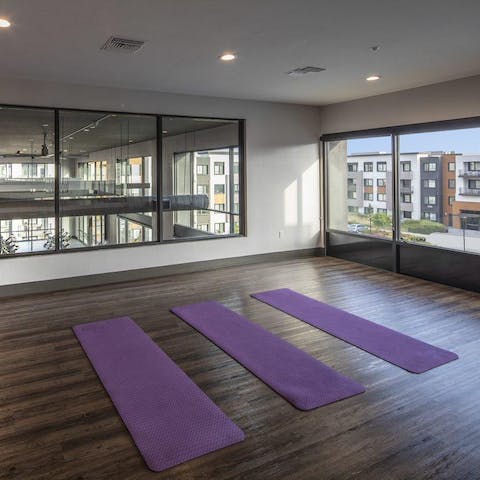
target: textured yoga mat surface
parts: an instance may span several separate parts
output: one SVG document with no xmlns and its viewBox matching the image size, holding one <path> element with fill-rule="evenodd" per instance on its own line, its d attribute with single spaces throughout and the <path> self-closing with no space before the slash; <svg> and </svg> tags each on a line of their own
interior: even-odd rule
<svg viewBox="0 0 480 480">
<path fill-rule="evenodd" d="M 73 328 L 76 335 L 148 466 L 152 471 L 160 471 L 194 458 L 244 440 L 244 434 L 168 356 L 156 345 L 134 321 L 127 317 L 114 319 L 78 325 Z"/>
<path fill-rule="evenodd" d="M 459 358 L 455 353 L 442 349 L 383 326 L 311 298 L 289 289 L 281 289 L 252 294 L 251 296 L 328 333 L 408 371 L 414 373 L 421 373 Z"/>
<path fill-rule="evenodd" d="M 171 311 L 204 335 L 300 410 L 308 410 L 359 394 L 365 391 L 362 385 L 344 376 L 287 342 L 222 305 L 215 302 L 203 302 L 172 308 Z"/>
</svg>

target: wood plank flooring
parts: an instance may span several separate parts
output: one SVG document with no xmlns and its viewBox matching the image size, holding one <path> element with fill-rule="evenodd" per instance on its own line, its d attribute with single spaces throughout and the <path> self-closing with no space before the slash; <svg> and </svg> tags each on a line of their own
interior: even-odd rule
<svg viewBox="0 0 480 480">
<path fill-rule="evenodd" d="M 419 479 L 480 480 L 480 295 L 327 257 L 258 264 L 71 291 L 1 300 L 0 306 L 0 479 L 97 480 L 107 479 L 120 480 L 177 479 L 181 480 L 358 479 L 376 480 Z M 149 472 L 71 330 L 74 324 L 126 315 L 133 318 L 247 435 L 244 442 L 186 463 L 162 473 Z M 208 299 L 218 300 L 367 387 L 367 393 L 308 412 L 300 412 L 197 332 L 169 312 L 171 306 Z M 457 353 L 461 359 L 421 375 L 413 375 L 249 297 L 248 293 L 285 286 Z"/>
</svg>

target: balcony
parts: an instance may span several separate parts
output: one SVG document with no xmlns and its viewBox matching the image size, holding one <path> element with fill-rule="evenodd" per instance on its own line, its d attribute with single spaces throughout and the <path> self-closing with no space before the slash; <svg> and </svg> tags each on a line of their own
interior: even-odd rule
<svg viewBox="0 0 480 480">
<path fill-rule="evenodd" d="M 480 177 L 480 170 L 459 170 L 458 176 L 461 177 Z"/>
<path fill-rule="evenodd" d="M 459 194 L 465 196 L 480 196 L 480 189 L 463 188 L 459 188 Z"/>
</svg>

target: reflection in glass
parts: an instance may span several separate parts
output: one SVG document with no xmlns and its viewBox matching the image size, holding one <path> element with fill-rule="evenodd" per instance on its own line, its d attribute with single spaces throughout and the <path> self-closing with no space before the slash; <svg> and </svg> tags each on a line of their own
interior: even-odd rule
<svg viewBox="0 0 480 480">
<path fill-rule="evenodd" d="M 154 116 L 140 115 L 112 114 L 97 112 L 60 111 L 60 157 L 61 171 L 60 198 L 61 232 L 66 240 L 61 242 L 60 248 L 76 248 L 147 242 L 156 240 L 156 186 L 155 182 L 156 150 L 156 120 Z"/>
<path fill-rule="evenodd" d="M 2 107 L 0 111 L 0 255 L 46 251 L 55 249 L 55 222 L 54 189 L 55 167 L 54 126 L 54 112 L 50 110 Z"/>
<path fill-rule="evenodd" d="M 164 133 L 163 146 L 164 163 L 163 168 L 163 187 L 164 191 L 163 208 L 164 213 L 163 234 L 164 239 L 173 239 L 240 234 L 240 223 L 238 219 L 241 200 L 240 182 L 239 127 L 238 121 L 232 121 L 209 119 L 170 117 L 164 119 L 163 128 Z"/>
</svg>

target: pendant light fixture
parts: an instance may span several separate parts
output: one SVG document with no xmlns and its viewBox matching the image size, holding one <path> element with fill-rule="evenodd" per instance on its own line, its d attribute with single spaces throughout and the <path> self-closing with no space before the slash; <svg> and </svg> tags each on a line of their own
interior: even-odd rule
<svg viewBox="0 0 480 480">
<path fill-rule="evenodd" d="M 43 135 L 43 143 L 41 149 L 41 156 L 48 156 L 49 152 L 46 139 L 47 138 L 47 134 L 46 127 L 42 127 L 44 128 Z"/>
</svg>

